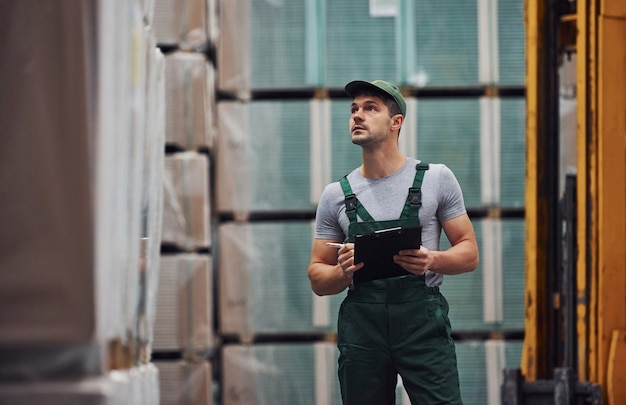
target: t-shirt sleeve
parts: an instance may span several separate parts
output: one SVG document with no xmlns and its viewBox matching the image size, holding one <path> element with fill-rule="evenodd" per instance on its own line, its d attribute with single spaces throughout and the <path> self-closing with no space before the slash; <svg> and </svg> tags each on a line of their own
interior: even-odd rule
<svg viewBox="0 0 626 405">
<path fill-rule="evenodd" d="M 453 172 L 447 167 L 447 166 L 443 165 L 439 174 L 440 196 L 438 214 L 438 218 L 441 223 L 457 217 L 466 213 L 463 194 L 459 183 Z"/>
<path fill-rule="evenodd" d="M 320 199 L 316 212 L 316 228 L 315 237 L 318 239 L 326 239 L 343 241 L 345 237 L 338 219 L 339 212 L 338 201 L 343 201 L 343 195 L 339 183 L 331 183 L 325 187 Z"/>
</svg>

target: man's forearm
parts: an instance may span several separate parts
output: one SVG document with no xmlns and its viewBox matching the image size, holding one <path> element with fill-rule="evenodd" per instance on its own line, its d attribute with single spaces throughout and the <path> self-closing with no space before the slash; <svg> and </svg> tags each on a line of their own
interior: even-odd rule
<svg viewBox="0 0 626 405">
<path fill-rule="evenodd" d="M 320 296 L 327 295 L 332 295 L 340 293 L 346 289 L 350 284 L 352 279 L 346 277 L 340 265 L 330 265 L 323 263 L 313 263 L 309 268 L 308 274 L 311 283 L 311 287 L 314 293 Z"/>
<path fill-rule="evenodd" d="M 463 241 L 445 251 L 432 251 L 433 256 L 432 263 L 429 269 L 434 272 L 446 275 L 451 275 L 460 274 L 473 271 L 478 266 L 479 260 L 478 250 L 475 244 L 469 241 Z"/>
</svg>

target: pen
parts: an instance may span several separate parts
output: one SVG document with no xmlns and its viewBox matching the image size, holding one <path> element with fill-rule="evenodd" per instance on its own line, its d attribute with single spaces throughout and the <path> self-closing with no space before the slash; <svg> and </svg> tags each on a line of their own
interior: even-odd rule
<svg viewBox="0 0 626 405">
<path fill-rule="evenodd" d="M 341 243 L 337 243 L 327 242 L 326 245 L 330 247 L 338 248 L 339 249 L 343 247 L 345 245 Z"/>
</svg>

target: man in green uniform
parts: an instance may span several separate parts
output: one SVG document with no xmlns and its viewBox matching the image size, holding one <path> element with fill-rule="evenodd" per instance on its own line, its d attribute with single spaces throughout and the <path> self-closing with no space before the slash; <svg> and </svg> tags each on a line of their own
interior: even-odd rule
<svg viewBox="0 0 626 405">
<path fill-rule="evenodd" d="M 461 189 L 453 173 L 443 164 L 429 164 L 403 155 L 398 148 L 398 137 L 406 116 L 406 102 L 396 86 L 385 81 L 377 80 L 372 82 L 356 81 L 347 84 L 345 90 L 353 99 L 349 124 L 352 143 L 362 147 L 362 165 L 337 182 L 328 185 L 321 196 L 316 215 L 316 233 L 308 273 L 313 291 L 319 295 L 337 294 L 349 289 L 341 308 L 338 323 L 339 373 L 343 403 L 347 405 L 383 405 L 395 403 L 395 387 L 399 373 L 412 404 L 442 405 L 461 404 L 455 349 L 448 317 L 448 303 L 438 290 L 444 276 L 473 271 L 478 265 L 478 249 L 474 230 L 466 212 Z M 376 267 L 354 262 L 356 235 L 379 235 L 388 229 L 404 230 L 409 228 L 421 228 L 421 240 L 415 240 L 415 247 L 391 253 L 388 263 Z M 442 228 L 452 246 L 448 250 L 439 251 L 439 241 Z"/>
</svg>

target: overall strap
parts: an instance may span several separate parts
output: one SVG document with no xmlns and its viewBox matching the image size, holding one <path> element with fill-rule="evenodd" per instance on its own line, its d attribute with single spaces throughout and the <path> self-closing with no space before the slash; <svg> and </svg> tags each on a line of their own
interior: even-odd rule
<svg viewBox="0 0 626 405">
<path fill-rule="evenodd" d="M 416 165 L 416 173 L 414 179 L 413 186 L 409 190 L 406 202 L 401 215 L 401 218 L 416 217 L 419 225 L 419 210 L 422 205 L 422 198 L 421 187 L 425 171 L 429 169 L 429 164 L 427 163 L 421 162 Z"/>
<path fill-rule="evenodd" d="M 364 221 L 373 221 L 373 219 L 367 211 L 360 203 L 353 192 L 349 183 L 348 179 L 344 176 L 340 181 L 341 186 L 345 197 L 345 201 L 346 213 L 351 223 L 357 223 L 357 214 Z"/>
</svg>

